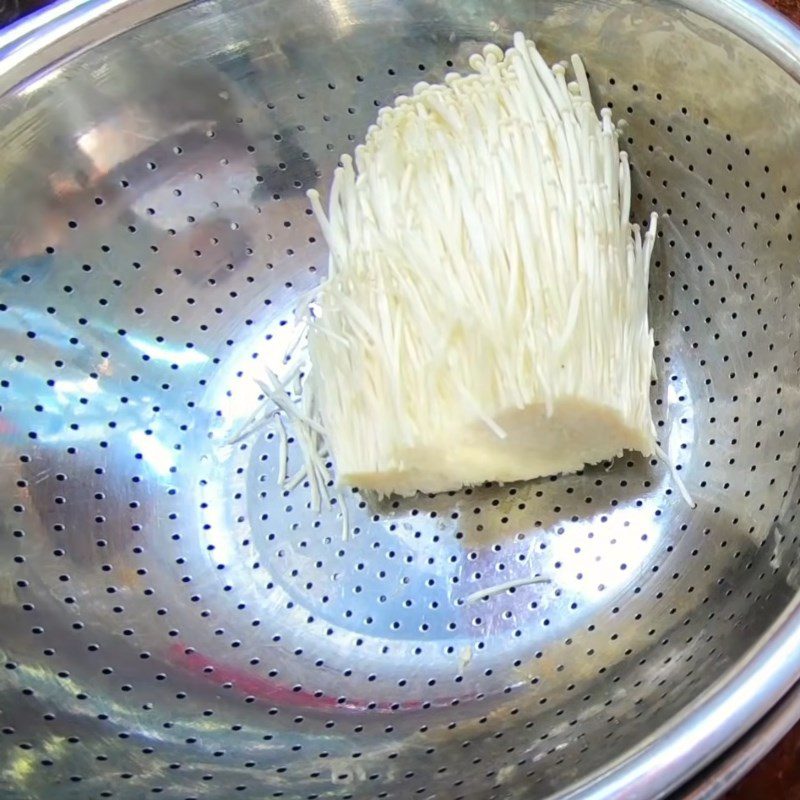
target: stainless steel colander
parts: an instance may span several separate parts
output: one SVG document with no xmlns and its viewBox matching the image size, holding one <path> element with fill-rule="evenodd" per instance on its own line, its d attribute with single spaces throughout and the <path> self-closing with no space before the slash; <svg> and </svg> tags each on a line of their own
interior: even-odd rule
<svg viewBox="0 0 800 800">
<path fill-rule="evenodd" d="M 40 798 L 269 798 L 359 800 L 661 797 L 687 779 L 758 720 L 800 676 L 797 454 L 800 443 L 800 170 L 800 36 L 789 24 L 747 0 L 667 2 L 531 0 L 211 0 L 183 6 L 178 0 L 69 0 L 0 36 L 0 457 L 1 573 L 0 796 L 5 800 Z M 338 506 L 313 514 L 307 485 L 286 493 L 276 487 L 278 436 L 268 427 L 232 445 L 226 443 L 263 400 L 254 379 L 276 364 L 294 335 L 293 304 L 325 271 L 326 252 L 304 193 L 310 186 L 326 187 L 340 153 L 353 149 L 380 107 L 421 78 L 437 81 L 489 40 L 505 45 L 517 28 L 534 37 L 549 60 L 583 54 L 598 103 L 612 104 L 634 163 L 635 216 L 663 215 L 652 271 L 651 314 L 657 340 L 653 401 L 660 438 L 698 504 L 684 504 L 664 464 L 635 456 L 573 476 L 374 504 L 348 494 L 349 536 L 343 540 Z M 551 579 L 467 604 L 468 594 L 535 573 Z"/>
</svg>

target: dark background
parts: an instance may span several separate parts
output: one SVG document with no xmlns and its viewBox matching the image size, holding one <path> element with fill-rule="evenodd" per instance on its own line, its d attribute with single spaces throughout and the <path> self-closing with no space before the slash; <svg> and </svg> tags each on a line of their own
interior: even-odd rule
<svg viewBox="0 0 800 800">
<path fill-rule="evenodd" d="M 775 750 L 766 758 L 733 790 L 727 794 L 724 800 L 800 800 L 800 723 L 785 738 Z M 0 0 L 0 28 L 31 12 L 48 4 L 42 0 Z M 767 0 L 770 4 L 800 24 L 800 0 Z"/>
<path fill-rule="evenodd" d="M 47 3 L 35 0 L 32 3 L 27 0 L 0 0 L 0 27 L 14 21 L 24 14 L 42 7 Z"/>
</svg>

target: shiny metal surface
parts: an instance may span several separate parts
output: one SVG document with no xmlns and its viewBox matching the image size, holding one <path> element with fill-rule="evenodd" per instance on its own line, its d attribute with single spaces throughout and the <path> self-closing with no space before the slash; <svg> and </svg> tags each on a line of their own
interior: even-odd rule
<svg viewBox="0 0 800 800">
<path fill-rule="evenodd" d="M 750 730 L 728 751 L 681 790 L 678 795 L 682 800 L 714 800 L 722 795 L 726 790 L 735 785 L 760 763 L 781 741 L 789 732 L 800 718 L 800 686 L 795 686 L 761 721 Z M 742 787 L 737 787 L 737 793 L 742 797 Z M 764 766 L 762 763 L 758 768 L 763 771 Z"/>
<path fill-rule="evenodd" d="M 78 5 L 0 41 L 0 179 L 0 388 L 2 673 L 0 775 L 3 798 L 411 798 L 641 798 L 662 796 L 705 764 L 755 722 L 800 676 L 797 454 L 800 438 L 798 236 L 800 180 L 790 167 L 799 137 L 798 36 L 759 6 L 748 3 L 506 2 L 502 3 L 214 0 L 163 11 L 167 4 L 115 1 Z M 306 486 L 286 495 L 275 488 L 277 437 L 269 430 L 231 446 L 224 442 L 260 402 L 256 379 L 265 365 L 276 367 L 293 332 L 293 304 L 323 273 L 326 254 L 304 194 L 309 186 L 326 186 L 340 153 L 352 149 L 381 105 L 420 79 L 439 79 L 487 40 L 505 43 L 516 28 L 534 36 L 550 59 L 583 54 L 597 98 L 626 120 L 640 218 L 653 209 L 664 215 L 652 276 L 651 312 L 658 342 L 653 397 L 661 437 L 699 505 L 694 511 L 682 502 L 663 464 L 634 457 L 575 476 L 374 505 L 349 495 L 350 537 L 342 541 L 337 507 L 312 515 Z M 552 579 L 468 605 L 468 593 L 534 572 Z"/>
</svg>

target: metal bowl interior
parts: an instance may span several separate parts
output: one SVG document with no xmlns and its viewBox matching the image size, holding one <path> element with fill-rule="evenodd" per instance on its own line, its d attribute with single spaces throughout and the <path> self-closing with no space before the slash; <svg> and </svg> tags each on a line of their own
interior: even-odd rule
<svg viewBox="0 0 800 800">
<path fill-rule="evenodd" d="M 215 0 L 179 7 L 131 27 L 124 3 L 101 17 L 106 39 L 89 47 L 78 31 L 19 60 L 15 85 L 0 100 L 0 445 L 2 653 L 0 768 L 7 798 L 223 798 L 494 798 L 659 796 L 696 770 L 766 710 L 798 675 L 799 629 L 794 606 L 799 581 L 796 462 L 800 436 L 798 236 L 800 175 L 786 163 L 798 150 L 800 89 L 790 71 L 798 52 L 774 44 L 794 36 L 756 5 L 652 2 L 488 2 Z M 612 104 L 634 165 L 635 215 L 662 214 L 652 273 L 651 314 L 657 341 L 653 401 L 661 440 L 698 504 L 694 511 L 682 501 L 664 464 L 634 456 L 577 475 L 376 504 L 348 494 L 350 536 L 343 541 L 338 507 L 311 513 L 307 486 L 283 493 L 276 486 L 278 439 L 269 428 L 231 446 L 225 442 L 262 401 L 255 379 L 266 365 L 277 367 L 294 330 L 294 303 L 325 273 L 326 253 L 304 191 L 327 185 L 340 153 L 353 149 L 380 107 L 421 79 L 438 80 L 488 40 L 505 44 L 517 28 L 535 38 L 551 61 L 582 53 L 598 103 Z M 468 593 L 534 573 L 551 580 L 466 604 Z M 716 15 L 762 42 L 759 49 L 711 18 Z M 50 46 L 66 57 L 46 70 Z"/>
</svg>

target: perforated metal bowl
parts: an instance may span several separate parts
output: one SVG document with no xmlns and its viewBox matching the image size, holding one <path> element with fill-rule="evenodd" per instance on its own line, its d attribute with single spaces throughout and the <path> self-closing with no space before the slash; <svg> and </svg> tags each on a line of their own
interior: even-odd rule
<svg viewBox="0 0 800 800">
<path fill-rule="evenodd" d="M 0 796 L 9 798 L 205 798 L 380 799 L 642 798 L 663 796 L 719 753 L 771 707 L 800 674 L 797 453 L 800 439 L 799 217 L 800 37 L 789 25 L 753 3 L 386 0 L 216 0 L 184 6 L 171 0 L 67 2 L 0 36 L 0 433 L 2 692 L 0 699 Z M 651 313 L 657 339 L 653 400 L 660 437 L 699 505 L 694 512 L 681 500 L 663 464 L 633 456 L 574 476 L 373 505 L 349 494 L 350 537 L 342 541 L 337 507 L 311 513 L 307 486 L 286 494 L 275 487 L 277 438 L 267 431 L 230 446 L 224 442 L 261 402 L 255 378 L 278 361 L 293 333 L 293 304 L 324 273 L 326 254 L 304 194 L 310 186 L 326 187 L 340 153 L 352 149 L 381 106 L 422 78 L 437 80 L 489 40 L 504 44 L 517 28 L 534 37 L 550 60 L 583 54 L 598 103 L 612 103 L 634 163 L 635 216 L 663 215 L 652 274 Z M 465 595 L 535 571 L 552 579 L 470 604 Z"/>
</svg>

